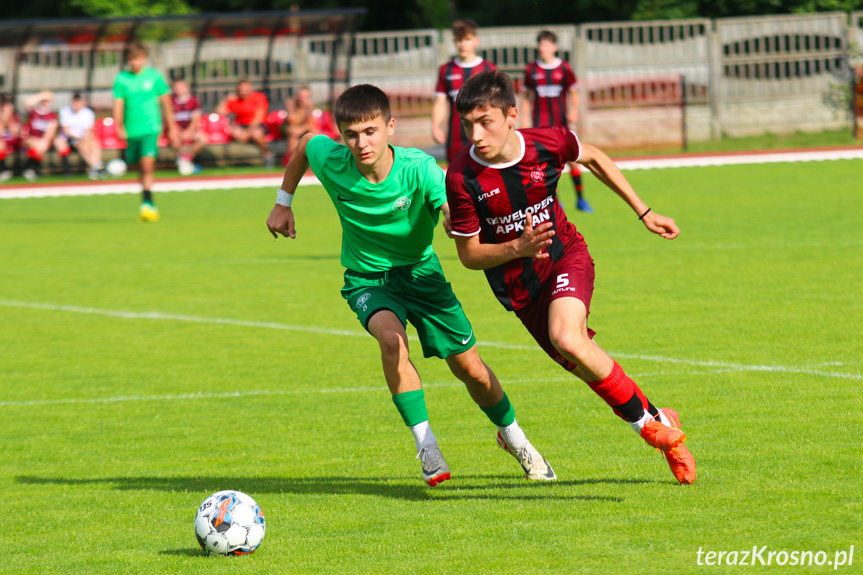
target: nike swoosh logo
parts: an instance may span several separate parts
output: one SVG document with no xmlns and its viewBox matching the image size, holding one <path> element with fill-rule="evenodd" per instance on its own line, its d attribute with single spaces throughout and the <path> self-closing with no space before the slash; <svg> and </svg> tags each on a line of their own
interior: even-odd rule
<svg viewBox="0 0 863 575">
<path fill-rule="evenodd" d="M 472 335 L 472 329 L 471 331 L 467 338 L 466 338 L 461 341 L 462 345 L 467 344 L 470 339 Z"/>
<path fill-rule="evenodd" d="M 337 194 L 337 197 L 339 201 L 346 202 L 354 201 L 357 199 L 353 198 L 344 198 L 339 194 Z"/>
</svg>

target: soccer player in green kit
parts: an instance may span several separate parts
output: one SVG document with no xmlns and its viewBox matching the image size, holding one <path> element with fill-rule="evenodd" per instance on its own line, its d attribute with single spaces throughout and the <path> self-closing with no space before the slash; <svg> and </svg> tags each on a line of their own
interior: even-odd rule
<svg viewBox="0 0 863 575">
<path fill-rule="evenodd" d="M 169 139 L 173 139 L 177 132 L 168 86 L 160 72 L 145 66 L 148 55 L 147 48 L 142 44 L 135 42 L 128 47 L 126 54 L 128 69 L 123 71 L 116 77 L 113 88 L 114 97 L 113 112 L 119 138 L 127 140 L 126 161 L 130 166 L 140 164 L 140 179 L 142 186 L 142 202 L 139 212 L 139 222 L 157 222 L 160 214 L 154 204 L 151 190 L 154 180 L 154 172 L 158 149 L 158 138 L 162 131 L 161 105 L 167 123 Z"/>
<path fill-rule="evenodd" d="M 385 379 L 403 421 L 412 431 L 425 482 L 431 486 L 450 479 L 450 472 L 430 426 L 420 377 L 409 357 L 406 325 L 409 320 L 417 330 L 425 357 L 443 357 L 454 375 L 463 382 L 472 398 L 498 428 L 497 443 L 517 459 L 529 479 L 550 480 L 557 478 L 549 464 L 530 443 L 516 421 L 513 408 L 492 370 L 479 357 L 473 330 L 451 288 L 432 249 L 432 238 L 441 212 L 444 216 L 444 226 L 449 232 L 449 210 L 445 195 L 444 175 L 432 157 L 416 149 L 393 147 L 387 142 L 395 127 L 387 95 L 372 85 L 359 85 L 346 90 L 335 102 L 334 114 L 346 145 L 339 145 L 326 136 L 303 135 L 285 170 L 285 177 L 266 225 L 273 236 L 296 237 L 292 199 L 300 179 L 310 167 L 322 183 L 339 214 L 343 233 L 341 263 L 345 266 L 343 296 L 364 327 L 379 343 Z"/>
</svg>

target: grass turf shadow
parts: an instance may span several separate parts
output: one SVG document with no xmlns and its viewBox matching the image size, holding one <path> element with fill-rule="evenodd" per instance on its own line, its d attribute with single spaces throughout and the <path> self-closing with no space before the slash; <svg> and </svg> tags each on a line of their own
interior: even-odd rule
<svg viewBox="0 0 863 575">
<path fill-rule="evenodd" d="M 406 484 L 403 478 L 312 477 L 308 478 L 266 477 L 253 478 L 231 477 L 128 477 L 76 478 L 21 476 L 15 478 L 16 483 L 35 485 L 111 485 L 118 490 L 143 490 L 209 493 L 225 489 L 233 489 L 252 494 L 269 493 L 286 493 L 298 495 L 365 495 L 412 501 L 442 501 L 480 499 L 497 500 L 545 500 L 622 502 L 624 498 L 618 495 L 601 495 L 573 493 L 571 488 L 598 485 L 620 486 L 666 482 L 631 479 L 606 478 L 545 482 L 539 483 L 495 475 L 460 475 L 439 487 L 431 488 L 416 483 Z"/>
</svg>

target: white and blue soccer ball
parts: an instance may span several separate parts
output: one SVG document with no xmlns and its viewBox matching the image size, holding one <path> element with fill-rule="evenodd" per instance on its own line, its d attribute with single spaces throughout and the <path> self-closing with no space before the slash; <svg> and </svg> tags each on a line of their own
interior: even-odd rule
<svg viewBox="0 0 863 575">
<path fill-rule="evenodd" d="M 199 544 L 208 554 L 229 555 L 245 555 L 254 552 L 263 541 L 266 525 L 264 515 L 259 505 L 249 496 L 239 491 L 225 490 L 211 495 L 200 505 L 195 520 L 195 533 Z"/>
</svg>

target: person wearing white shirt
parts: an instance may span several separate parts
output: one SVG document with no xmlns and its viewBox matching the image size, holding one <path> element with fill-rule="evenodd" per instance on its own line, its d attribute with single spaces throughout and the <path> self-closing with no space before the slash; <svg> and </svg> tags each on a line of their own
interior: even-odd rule
<svg viewBox="0 0 863 575">
<path fill-rule="evenodd" d="M 68 174 L 68 156 L 73 152 L 78 152 L 88 167 L 88 176 L 94 180 L 102 177 L 104 170 L 101 158 L 101 149 L 94 135 L 93 129 L 95 122 L 95 113 L 87 106 L 81 93 L 74 93 L 71 104 L 61 108 L 59 115 L 60 131 L 55 140 L 54 145 L 61 157 L 64 169 Z"/>
</svg>

